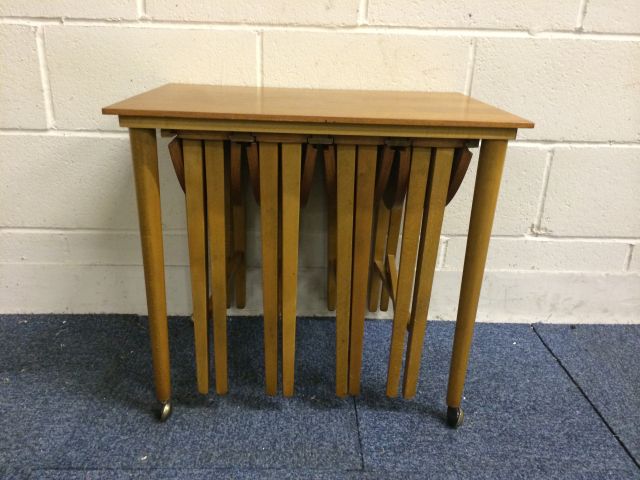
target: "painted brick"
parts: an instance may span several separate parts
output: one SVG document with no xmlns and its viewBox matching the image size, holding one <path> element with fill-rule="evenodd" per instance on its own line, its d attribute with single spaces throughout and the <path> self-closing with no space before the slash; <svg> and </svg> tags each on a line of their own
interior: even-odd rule
<svg viewBox="0 0 640 480">
<path fill-rule="evenodd" d="M 516 238 L 512 239 L 502 238 L 495 238 L 491 240 L 487 261 L 487 270 L 529 270 L 552 271 L 593 272 L 622 272 L 624 261 L 627 255 L 628 245 L 620 242 L 568 241 L 562 240 L 532 239 Z M 466 237 L 449 238 L 446 254 L 444 269 L 449 270 L 462 270 L 466 245 Z"/>
<path fill-rule="evenodd" d="M 557 149 L 553 160 L 541 227 L 553 235 L 581 236 L 640 237 L 640 217 L 638 213 L 640 205 L 639 187 L 640 183 L 640 148 L 628 148 L 603 147 L 592 148 Z"/>
<path fill-rule="evenodd" d="M 19 1 L 4 1 L 0 3 L 0 16 L 29 17 L 50 17 L 96 19 L 131 19 L 136 18 L 136 0 L 111 0 L 106 2 L 79 0 L 57 0 L 53 1 L 31 0 L 21 0 Z"/>
<path fill-rule="evenodd" d="M 488 38 L 478 40 L 476 64 L 473 80 L 472 94 L 476 97 L 502 107 L 536 122 L 535 130 L 521 130 L 518 137 L 531 139 L 601 141 L 638 141 L 640 137 L 640 68 L 640 42 L 594 41 L 559 39 L 543 39 Z"/>
<path fill-rule="evenodd" d="M 631 33 L 636 34 L 640 33 L 640 3 L 636 0 L 618 0 L 614 2 L 610 0 L 590 0 L 587 5 L 587 10 L 583 25 L 585 31 L 625 33 Z"/>
<path fill-rule="evenodd" d="M 629 266 L 629 271 L 632 272 L 640 272 L 640 243 L 635 243 L 633 246 L 632 255 L 631 260 Z"/>
<path fill-rule="evenodd" d="M 46 118 L 44 108 L 44 101 L 37 54 L 35 28 L 25 26 L 9 25 L 0 25 L 0 57 L 3 66 L 0 70 L 0 128 L 46 128 Z"/>
<path fill-rule="evenodd" d="M 12 180 L 0 183 L 0 203 L 4 206 L 0 211 L 0 227 L 31 227 L 125 229 L 137 230 L 138 226 L 129 144 L 127 138 L 93 138 L 50 136 L 21 136 L 0 136 L 0 150 L 4 154 L 0 159 L 3 176 Z M 163 223 L 166 229 L 185 229 L 184 197 L 177 182 L 165 147 L 160 143 L 160 161 Z"/>
<path fill-rule="evenodd" d="M 514 29 L 535 31 L 555 29 L 570 30 L 574 28 L 578 9 L 578 0 L 536 0 L 524 2 L 514 2 L 510 0 L 494 0 L 490 2 L 479 0 L 469 0 L 454 2 L 447 0 L 406 0 L 390 2 L 383 0 L 370 0 L 368 8 L 368 20 L 369 24 L 443 28 L 479 28 Z"/>
<path fill-rule="evenodd" d="M 327 0 L 320 2 L 305 2 L 298 0 L 281 0 L 266 2 L 259 0 L 242 0 L 215 2 L 203 0 L 190 1 L 182 0 L 146 0 L 146 10 L 149 17 L 162 20 L 197 21 L 233 23 L 324 25 L 355 25 L 357 18 L 358 0 Z"/>
<path fill-rule="evenodd" d="M 441 38 L 433 37 L 369 34 L 302 32 L 269 32 L 264 33 L 264 85 L 269 86 L 281 86 L 319 88 L 423 90 L 439 90 L 462 91 L 464 87 L 470 40 L 456 37 Z"/>
<path fill-rule="evenodd" d="M 535 221 L 543 179 L 543 175 L 547 153 L 545 149 L 539 148 L 520 147 L 512 144 L 508 149 L 497 207 L 492 231 L 494 235 L 518 235 L 527 233 Z M 479 153 L 476 148 L 469 170 L 457 194 L 445 210 L 445 216 L 443 226 L 443 235 L 465 235 L 468 229 L 478 157 Z"/>
<path fill-rule="evenodd" d="M 101 116 L 102 107 L 154 87 L 171 82 L 250 85 L 256 82 L 255 33 L 248 32 L 140 28 L 47 26 L 45 31 L 47 56 L 57 127 L 63 129 L 117 129 L 117 120 L 113 117 Z"/>
<path fill-rule="evenodd" d="M 54 231 L 48 230 L 17 230 L 0 231 L 0 264 L 27 264 L 46 265 L 53 264 L 76 265 L 115 266 L 142 265 L 140 237 L 137 231 L 99 231 L 87 230 L 83 231 L 71 230 Z M 171 231 L 164 234 L 164 248 L 165 264 L 171 266 L 188 266 L 189 262 L 186 232 Z"/>
</svg>

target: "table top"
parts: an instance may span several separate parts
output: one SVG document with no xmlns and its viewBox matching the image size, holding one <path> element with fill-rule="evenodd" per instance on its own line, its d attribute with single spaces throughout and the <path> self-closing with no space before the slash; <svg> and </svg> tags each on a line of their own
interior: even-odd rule
<svg viewBox="0 0 640 480">
<path fill-rule="evenodd" d="M 188 84 L 167 84 L 160 87 L 103 108 L 102 113 L 130 117 L 161 117 L 218 120 L 236 120 L 341 124 L 397 125 L 502 128 L 531 128 L 535 125 L 527 120 L 459 93 L 449 92 L 413 92 L 305 89 L 200 85 Z"/>
</svg>

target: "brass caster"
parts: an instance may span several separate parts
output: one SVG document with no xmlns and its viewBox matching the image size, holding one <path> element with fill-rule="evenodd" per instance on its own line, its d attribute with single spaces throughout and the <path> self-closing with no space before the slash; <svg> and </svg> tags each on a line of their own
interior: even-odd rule
<svg viewBox="0 0 640 480">
<path fill-rule="evenodd" d="M 159 418 L 160 422 L 164 422 L 171 416 L 172 410 L 172 406 L 170 400 L 168 401 L 160 403 Z"/>
<path fill-rule="evenodd" d="M 462 425 L 464 418 L 464 414 L 463 410 L 459 407 L 447 407 L 447 419 L 446 419 L 448 427 L 456 428 Z"/>
</svg>

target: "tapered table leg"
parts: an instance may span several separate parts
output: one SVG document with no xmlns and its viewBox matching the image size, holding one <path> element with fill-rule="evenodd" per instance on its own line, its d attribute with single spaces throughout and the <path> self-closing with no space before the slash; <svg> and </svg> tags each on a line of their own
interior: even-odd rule
<svg viewBox="0 0 640 480">
<path fill-rule="evenodd" d="M 355 145 L 339 145 L 337 153 L 336 176 L 336 231 L 337 239 L 336 250 L 337 254 L 336 271 L 336 395 L 342 397 L 347 395 L 348 391 L 350 319 L 351 313 L 351 285 L 353 238 L 355 168 Z"/>
<path fill-rule="evenodd" d="M 185 189 L 190 266 L 194 331 L 196 372 L 198 391 L 203 394 L 208 393 L 209 385 L 207 301 L 208 303 L 206 253 L 205 204 L 203 154 L 202 142 L 198 140 L 183 140 L 183 149 L 185 180 Z"/>
<path fill-rule="evenodd" d="M 281 164 L 282 174 L 282 270 L 282 372 L 283 394 L 287 396 L 292 396 L 294 391 L 295 360 L 296 325 L 297 287 L 300 206 L 301 152 L 301 144 L 282 143 L 282 160 Z"/>
<path fill-rule="evenodd" d="M 211 273 L 213 313 L 214 353 L 216 392 L 220 394 L 226 394 L 228 390 L 227 319 L 227 257 L 226 253 L 227 245 L 227 231 L 225 227 L 227 214 L 225 184 L 226 183 L 224 150 L 222 141 L 205 141 L 205 169 L 208 207 L 207 212 L 208 217 L 209 255 Z"/>
<path fill-rule="evenodd" d="M 429 168 L 431 149 L 421 147 L 414 147 L 412 154 L 410 176 L 405 210 L 397 291 L 395 299 L 393 325 L 388 367 L 387 388 L 386 394 L 391 397 L 397 396 L 399 385 L 400 372 L 402 365 L 402 356 L 407 325 L 409 320 L 419 238 L 425 199 L 425 194 Z"/>
<path fill-rule="evenodd" d="M 357 155 L 356 200 L 355 204 L 354 239 L 353 260 L 351 314 L 351 324 L 349 374 L 349 394 L 358 395 L 360 391 L 360 378 L 362 359 L 365 314 L 367 305 L 368 280 L 373 216 L 373 207 L 376 173 L 377 145 L 359 145 Z"/>
<path fill-rule="evenodd" d="M 261 222 L 262 251 L 263 289 L 264 332 L 264 352 L 266 391 L 268 395 L 276 395 L 278 384 L 278 287 L 279 283 L 278 266 L 278 233 L 279 227 L 278 190 L 278 143 L 260 142 L 259 149 L 260 212 Z"/>
<path fill-rule="evenodd" d="M 468 234 L 461 288 L 450 369 L 447 398 L 448 411 L 447 422 L 454 427 L 462 421 L 462 415 L 460 408 L 477 310 L 492 226 L 507 146 L 507 140 L 482 140 Z"/>
<path fill-rule="evenodd" d="M 161 420 L 165 420 L 171 412 L 170 398 L 171 394 L 170 368 L 165 288 L 164 263 L 157 150 L 155 129 L 139 129 L 133 128 L 129 130 L 135 181 L 143 259 L 154 377 L 156 396 L 161 405 Z"/>
</svg>

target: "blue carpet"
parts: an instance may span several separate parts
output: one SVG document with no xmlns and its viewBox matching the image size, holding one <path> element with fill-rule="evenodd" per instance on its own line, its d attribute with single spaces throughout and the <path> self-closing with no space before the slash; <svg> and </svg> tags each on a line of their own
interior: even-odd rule
<svg viewBox="0 0 640 480">
<path fill-rule="evenodd" d="M 264 394 L 261 321 L 234 318 L 229 325 L 230 394 L 224 397 L 196 395 L 191 325 L 186 318 L 171 319 L 170 328 L 175 412 L 167 424 L 159 424 L 152 418 L 153 397 L 146 319 L 133 316 L 92 315 L 0 316 L 0 477 L 46 479 L 247 478 L 375 479 L 454 478 L 640 478 L 639 470 L 568 376 L 528 325 L 478 325 L 465 401 L 466 423 L 459 431 L 449 430 L 442 421 L 446 375 L 453 324 L 433 321 L 429 326 L 419 393 L 414 401 L 390 400 L 383 396 L 390 323 L 367 321 L 362 399 L 339 399 L 334 396 L 334 324 L 330 320 L 299 320 L 296 389 L 296 398 L 268 397 Z"/>
<path fill-rule="evenodd" d="M 563 325 L 535 325 L 536 331 L 587 396 L 639 465 L 640 463 L 640 327 L 636 325 L 581 325 L 573 326 Z"/>
<path fill-rule="evenodd" d="M 444 428 L 442 417 L 444 409 L 453 327 L 451 323 L 433 322 L 429 324 L 418 393 L 412 402 L 387 398 L 383 393 L 386 380 L 386 364 L 378 359 L 387 359 L 391 330 L 386 322 L 369 322 L 365 340 L 363 383 L 366 387 L 357 403 L 365 466 L 373 470 L 425 470 L 431 478 L 484 478 L 488 479 L 551 478 L 633 478 L 640 473 L 587 401 L 567 376 L 558 372 L 559 366 L 528 325 L 481 324 L 477 326 L 463 405 L 466 414 L 464 425 L 457 431 Z"/>
</svg>

